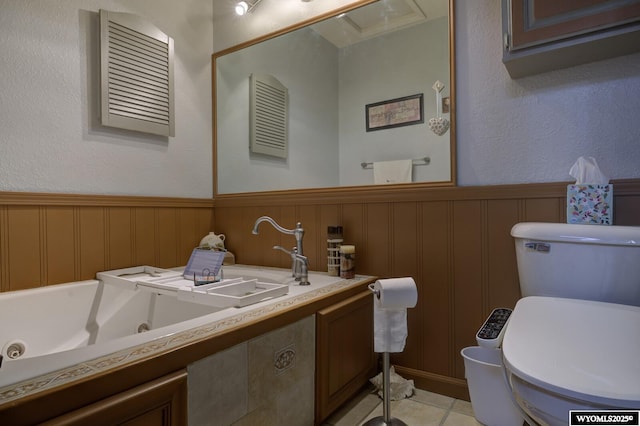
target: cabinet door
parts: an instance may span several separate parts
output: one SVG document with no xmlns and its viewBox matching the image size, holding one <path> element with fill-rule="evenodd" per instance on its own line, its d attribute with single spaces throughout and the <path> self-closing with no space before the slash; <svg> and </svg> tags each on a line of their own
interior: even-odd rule
<svg viewBox="0 0 640 426">
<path fill-rule="evenodd" d="M 111 426 L 116 424 L 131 426 L 168 426 L 172 425 L 181 426 L 187 424 L 187 373 L 185 369 L 179 371 L 92 404 L 46 422 L 42 425 L 74 425 Z"/>
<path fill-rule="evenodd" d="M 318 312 L 316 319 L 317 336 L 316 383 L 316 424 L 318 424 L 344 403 L 353 397 L 367 382 L 370 377 L 375 374 L 376 358 L 373 349 L 373 296 L 368 290 Z"/>
<path fill-rule="evenodd" d="M 510 49 L 514 50 L 539 44 L 608 28 L 640 20 L 640 1 L 603 0 L 558 1 L 554 0 L 511 0 L 511 34 Z"/>
<path fill-rule="evenodd" d="M 640 0 L 502 0 L 503 28 L 504 41 L 503 48 L 503 61 L 511 77 L 517 78 L 601 60 L 634 53 L 640 51 Z"/>
</svg>

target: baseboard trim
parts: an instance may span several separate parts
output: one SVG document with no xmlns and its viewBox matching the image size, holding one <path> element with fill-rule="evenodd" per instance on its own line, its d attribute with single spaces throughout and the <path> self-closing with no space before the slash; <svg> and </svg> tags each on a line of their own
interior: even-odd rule
<svg viewBox="0 0 640 426">
<path fill-rule="evenodd" d="M 423 371 L 400 366 L 394 366 L 396 373 L 407 379 L 413 379 L 416 388 L 444 395 L 463 400 L 470 401 L 468 389 L 466 380 L 462 379 L 453 378 Z"/>
</svg>

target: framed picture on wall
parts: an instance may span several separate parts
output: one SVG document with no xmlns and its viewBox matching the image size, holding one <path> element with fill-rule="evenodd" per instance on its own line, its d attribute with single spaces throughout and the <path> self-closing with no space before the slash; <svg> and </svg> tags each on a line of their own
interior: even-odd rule
<svg viewBox="0 0 640 426">
<path fill-rule="evenodd" d="M 423 100 L 423 93 L 374 103 L 366 105 L 365 111 L 366 127 L 366 132 L 397 127 L 424 123 Z"/>
</svg>

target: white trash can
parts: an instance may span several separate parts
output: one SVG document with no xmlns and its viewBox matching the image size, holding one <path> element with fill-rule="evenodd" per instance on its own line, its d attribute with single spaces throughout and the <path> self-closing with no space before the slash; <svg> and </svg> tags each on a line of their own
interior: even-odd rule
<svg viewBox="0 0 640 426">
<path fill-rule="evenodd" d="M 511 398 L 510 392 L 504 378 L 502 367 L 501 350 L 475 346 L 465 348 L 460 352 L 464 359 L 465 371 L 465 376 L 467 380 L 472 407 L 477 420 L 487 426 L 521 426 L 524 420 L 522 415 Z"/>
</svg>

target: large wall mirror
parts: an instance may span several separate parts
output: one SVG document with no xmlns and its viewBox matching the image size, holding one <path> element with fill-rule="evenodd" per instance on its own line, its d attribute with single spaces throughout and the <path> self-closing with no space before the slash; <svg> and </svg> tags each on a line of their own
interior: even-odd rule
<svg viewBox="0 0 640 426">
<path fill-rule="evenodd" d="M 337 16 L 325 16 L 213 55 L 214 169 L 215 195 L 299 189 L 372 186 L 379 175 L 381 162 L 412 159 L 410 182 L 398 185 L 446 186 L 455 184 L 455 92 L 453 0 L 363 0 L 358 7 L 342 10 Z M 250 147 L 252 138 L 268 146 L 267 153 Z M 429 121 L 434 117 L 450 129 L 438 129 Z M 272 103 L 285 104 L 283 112 L 276 113 Z M 276 100 L 271 100 L 271 90 L 277 90 Z M 273 89 L 269 81 L 274 81 L 279 89 Z M 266 141 L 259 138 L 267 132 Z"/>
</svg>

